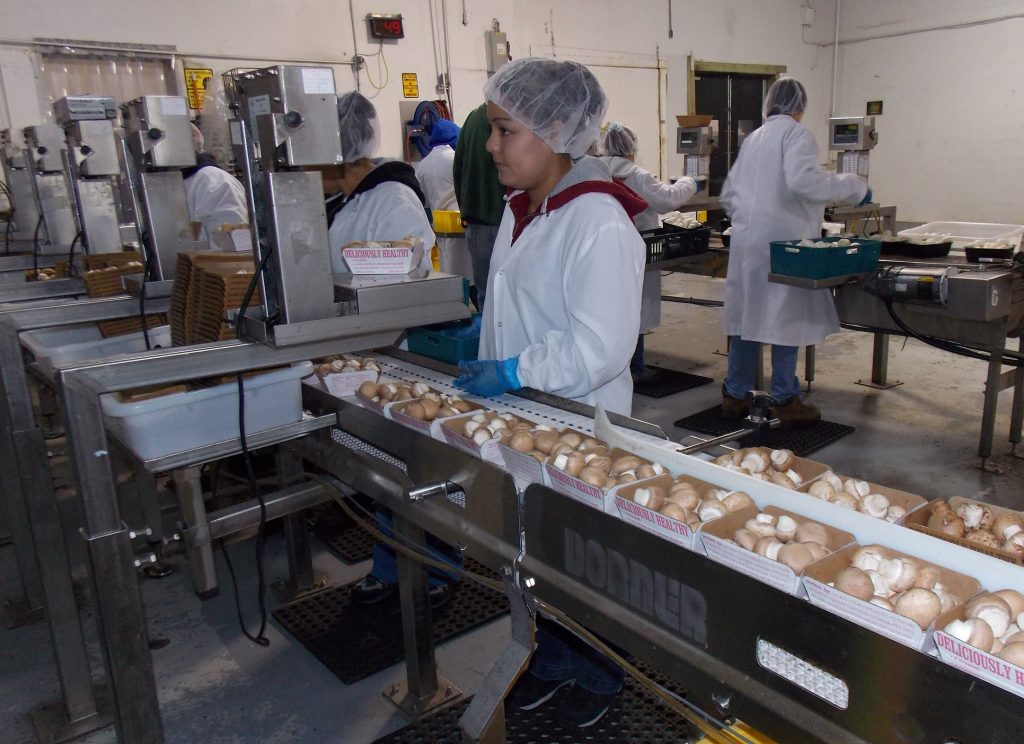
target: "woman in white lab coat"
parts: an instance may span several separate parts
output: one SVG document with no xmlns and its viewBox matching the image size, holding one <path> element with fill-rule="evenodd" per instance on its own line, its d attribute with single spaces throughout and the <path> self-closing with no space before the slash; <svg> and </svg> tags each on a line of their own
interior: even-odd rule
<svg viewBox="0 0 1024 744">
<path fill-rule="evenodd" d="M 640 198 L 610 178 L 606 167 L 596 158 L 582 156 L 596 139 L 607 100 L 589 70 L 576 63 L 524 58 L 504 66 L 484 87 L 492 130 L 488 144 L 501 182 L 512 190 L 499 228 L 491 261 L 478 361 L 468 363 L 457 384 L 479 395 L 496 395 L 526 386 L 625 414 L 632 410 L 632 383 L 628 364 L 636 343 L 645 251 L 631 217 L 647 208 Z"/>
<path fill-rule="evenodd" d="M 648 209 L 633 219 L 638 231 L 660 228 L 660 215 L 680 209 L 687 202 L 702 188 L 705 182 L 683 176 L 673 183 L 662 182 L 652 174 L 635 163 L 638 146 L 638 137 L 633 130 L 617 122 L 610 122 L 603 131 L 599 143 L 599 157 L 608 167 L 613 178 L 623 183 L 648 203 Z M 645 270 L 642 295 L 640 334 L 630 366 L 635 381 L 643 374 L 644 338 L 642 334 L 660 325 L 661 283 L 661 269 Z"/>
<path fill-rule="evenodd" d="M 412 167 L 401 161 L 374 157 L 380 145 L 379 119 L 372 103 L 360 93 L 352 91 L 337 98 L 343 165 L 320 168 L 327 189 L 340 189 L 341 197 L 328 198 L 327 203 L 332 271 L 343 274 L 347 269 L 340 249 L 349 242 L 399 240 L 410 236 L 420 238 L 423 243 L 423 258 L 419 267 L 430 270 L 430 253 L 435 241 L 425 197 Z"/>
<path fill-rule="evenodd" d="M 764 106 L 765 123 L 747 138 L 721 192 L 721 204 L 731 219 L 733 227 L 726 284 L 724 331 L 730 337 L 729 370 L 723 389 L 722 417 L 738 419 L 747 413 L 746 393 L 755 386 L 756 370 L 762 343 L 772 344 L 772 394 L 781 404 L 775 409 L 784 426 L 808 426 L 821 418 L 818 409 L 803 402 L 796 370 L 798 348 L 819 343 L 840 329 L 831 291 L 804 289 L 769 281 L 771 241 L 818 237 L 826 203 L 860 203 L 871 194 L 866 182 L 854 174 L 838 175 L 820 168 L 818 147 L 812 133 L 800 123 L 807 99 L 804 87 L 793 78 L 777 80 L 769 89 Z"/>
<path fill-rule="evenodd" d="M 454 383 L 476 395 L 491 396 L 526 386 L 627 414 L 631 411 L 632 384 L 628 363 L 637 339 L 645 248 L 630 218 L 646 209 L 646 203 L 612 178 L 599 159 L 583 156 L 596 139 L 608 103 L 595 77 L 579 63 L 527 58 L 505 64 L 484 87 L 491 132 L 487 144 L 502 184 L 512 190 L 493 246 L 478 361 L 460 364 L 465 372 Z M 514 708 L 533 709 L 549 701 L 560 687 L 572 685 L 554 713 L 566 725 L 588 728 L 600 719 L 622 687 L 623 671 L 575 636 L 565 636 L 549 623 L 538 621 L 537 644 L 528 673 L 522 675 L 507 704 Z"/>
<path fill-rule="evenodd" d="M 225 226 L 247 225 L 249 221 L 245 192 L 238 179 L 219 167 L 215 158 L 204 150 L 204 138 L 199 128 L 192 124 L 193 143 L 196 154 L 196 165 L 182 170 L 182 174 L 187 205 L 195 240 L 211 240 L 210 233 L 221 229 Z"/>
</svg>

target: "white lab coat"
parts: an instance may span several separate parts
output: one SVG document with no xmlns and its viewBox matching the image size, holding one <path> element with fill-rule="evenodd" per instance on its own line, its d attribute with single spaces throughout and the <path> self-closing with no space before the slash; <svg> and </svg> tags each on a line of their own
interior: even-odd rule
<svg viewBox="0 0 1024 744">
<path fill-rule="evenodd" d="M 751 341 L 796 347 L 817 344 L 840 329 L 831 291 L 803 289 L 769 281 L 771 241 L 819 237 L 825 204 L 837 202 L 857 203 L 866 195 L 867 183 L 854 174 L 838 175 L 820 168 L 815 137 L 803 125 L 786 115 L 773 116 L 747 138 L 721 192 L 721 204 L 732 220 L 733 230 L 729 255 L 723 326 L 725 333 Z"/>
<path fill-rule="evenodd" d="M 632 406 L 632 382 L 629 365 L 639 330 L 640 296 L 644 262 L 643 243 L 620 203 L 612 195 L 588 192 L 529 222 L 513 246 L 511 240 L 515 220 L 509 206 L 505 210 L 492 253 L 479 352 L 479 359 L 503 359 L 519 355 L 518 375 L 523 385 L 628 415 Z"/>
<path fill-rule="evenodd" d="M 600 158 L 608 166 L 613 176 L 648 202 L 648 208 L 633 219 L 638 231 L 660 228 L 660 215 L 679 209 L 697 193 L 697 182 L 689 177 L 682 177 L 674 183 L 664 183 L 629 159 L 617 156 L 604 156 Z M 661 294 L 662 285 L 660 268 L 645 271 L 643 284 L 640 329 L 642 333 L 652 330 L 660 325 Z"/>
<path fill-rule="evenodd" d="M 336 216 L 329 230 L 332 273 L 347 273 L 347 267 L 341 255 L 341 247 L 353 241 L 382 241 L 399 240 L 413 235 L 423 240 L 423 258 L 419 267 L 430 270 L 431 266 L 430 253 L 435 241 L 425 210 L 414 191 L 404 184 L 394 181 L 386 181 L 367 191 L 356 194 Z"/>
<path fill-rule="evenodd" d="M 249 220 L 245 193 L 241 184 L 235 177 L 217 166 L 207 166 L 199 170 L 183 181 L 187 206 L 191 221 L 200 223 L 201 227 L 198 240 L 210 240 L 209 233 L 218 230 L 224 225 L 248 224 Z"/>
<path fill-rule="evenodd" d="M 432 210 L 444 210 L 455 211 L 459 209 L 455 194 L 453 171 L 455 153 L 453 148 L 448 145 L 440 145 L 435 147 L 418 163 L 414 167 L 428 204 Z"/>
</svg>

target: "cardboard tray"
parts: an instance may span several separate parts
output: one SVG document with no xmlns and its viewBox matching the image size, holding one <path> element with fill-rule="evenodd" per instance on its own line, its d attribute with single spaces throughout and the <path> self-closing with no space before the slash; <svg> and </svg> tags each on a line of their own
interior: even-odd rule
<svg viewBox="0 0 1024 744">
<path fill-rule="evenodd" d="M 548 484 L 552 489 L 594 508 L 605 511 L 605 502 L 608 495 L 614 495 L 619 489 L 634 484 L 630 483 L 612 487 L 606 491 L 587 483 L 576 477 L 572 476 L 548 463 L 544 463 L 544 469 Z M 624 456 L 633 455 L 624 449 L 612 448 L 609 454 L 612 460 Z M 654 464 L 650 460 L 640 457 L 641 463 Z M 633 483 L 643 483 L 647 481 L 640 480 Z"/>
<path fill-rule="evenodd" d="M 637 488 L 660 486 L 668 490 L 675 482 L 688 482 L 702 492 L 710 488 L 719 488 L 715 484 L 685 475 L 674 478 L 667 473 L 653 478 L 622 486 L 613 493 L 606 494 L 605 511 L 648 532 L 687 549 L 704 554 L 703 545 L 697 537 L 697 531 L 692 529 L 689 525 L 633 501 L 633 494 Z M 719 520 L 711 520 L 705 524 L 710 524 Z M 731 515 L 724 515 L 721 519 Z"/>
<path fill-rule="evenodd" d="M 907 512 L 906 516 L 894 523 L 902 525 L 911 514 L 925 506 L 928 502 L 924 497 L 911 493 L 891 488 L 867 481 L 871 488 L 871 492 L 886 496 L 892 505 L 902 506 Z M 797 490 L 805 492 L 810 488 L 811 482 L 802 484 Z M 846 480 L 851 477 L 836 473 L 837 477 Z"/>
<path fill-rule="evenodd" d="M 805 491 L 807 487 L 825 473 L 831 469 L 828 465 L 812 460 L 800 457 L 795 457 L 796 465 L 794 469 L 800 474 L 803 479 L 800 483 L 794 485 L 793 490 L 798 490 Z M 738 473 L 744 477 L 753 480 L 757 480 L 744 473 Z M 726 470 L 723 467 L 711 462 L 716 467 Z"/>
<path fill-rule="evenodd" d="M 457 449 L 496 465 L 504 470 L 507 470 L 505 461 L 499 449 L 499 440 L 491 438 L 479 446 L 472 438 L 463 435 L 463 428 L 465 421 L 480 412 L 475 411 L 455 417 L 451 417 L 443 420 L 440 424 L 441 439 Z M 539 423 L 524 417 L 516 413 L 516 417 L 535 426 Z"/>
<path fill-rule="evenodd" d="M 993 654 L 974 647 L 954 637 L 942 630 L 952 621 L 964 619 L 965 606 L 961 606 L 939 616 L 936 622 L 933 638 L 939 658 L 945 663 L 1012 693 L 1024 699 L 1024 669 L 1001 659 Z"/>
<path fill-rule="evenodd" d="M 440 441 L 446 441 L 441 429 L 443 422 L 450 419 L 460 418 L 468 414 L 461 412 L 458 416 L 438 417 L 431 421 L 422 420 L 405 413 L 405 409 L 412 403 L 421 399 L 408 400 L 387 405 L 387 415 L 394 421 Z M 466 400 L 473 408 L 469 415 L 474 415 L 481 411 L 486 410 L 482 405 Z"/>
<path fill-rule="evenodd" d="M 946 535 L 928 528 L 926 524 L 931 513 L 933 504 L 942 499 L 936 499 L 907 516 L 904 526 L 914 530 L 963 547 L 991 556 L 1018 566 L 1024 566 L 1024 557 L 1014 555 L 1004 551 L 990 548 L 964 539 Z M 994 514 L 1005 513 L 1015 514 L 1024 518 L 1024 514 L 1016 511 L 961 497 L 952 497 L 946 501 L 954 512 L 960 504 L 973 503 L 981 505 L 991 510 Z"/>
<path fill-rule="evenodd" d="M 850 565 L 853 553 L 860 547 L 854 545 L 814 563 L 805 571 L 803 585 L 810 602 L 846 619 L 912 648 L 923 650 L 929 638 L 932 628 L 922 630 L 916 622 L 864 600 L 859 599 L 828 585 L 842 569 Z M 938 569 L 943 583 L 966 602 L 980 590 L 980 583 L 971 577 L 886 547 L 875 545 L 878 550 L 888 558 L 899 556 L 912 558 L 919 563 Z"/>
<path fill-rule="evenodd" d="M 761 511 L 776 516 L 785 515 L 791 517 L 798 525 L 816 521 L 790 511 L 771 506 L 762 509 L 750 507 L 709 522 L 701 528 L 699 533 L 704 550 L 708 558 L 792 595 L 801 596 L 801 576 L 782 563 L 757 554 L 731 542 L 733 533 Z M 834 551 L 840 551 L 854 543 L 854 535 L 819 521 L 830 536 L 830 545 L 824 547 Z M 817 562 L 812 563 L 805 572 L 805 576 Z M 830 555 L 817 563 L 829 560 Z"/>
<path fill-rule="evenodd" d="M 506 467 L 516 483 L 517 488 L 524 490 L 532 483 L 547 485 L 551 484 L 545 473 L 544 464 L 528 454 L 514 449 L 508 444 L 510 436 L 501 438 L 498 446 Z M 557 435 L 561 435 L 568 432 L 573 432 L 585 438 L 592 436 L 580 431 L 568 427 L 556 430 Z"/>
</svg>

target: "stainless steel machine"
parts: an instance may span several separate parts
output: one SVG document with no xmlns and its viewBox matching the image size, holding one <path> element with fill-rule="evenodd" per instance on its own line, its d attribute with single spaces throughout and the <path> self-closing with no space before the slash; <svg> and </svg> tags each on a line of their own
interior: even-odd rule
<svg viewBox="0 0 1024 744">
<path fill-rule="evenodd" d="M 127 151 L 123 155 L 129 175 L 129 181 L 140 244 L 145 246 L 148 278 L 153 279 L 173 280 L 177 253 L 194 240 L 185 194 L 181 169 L 196 164 L 186 98 L 179 96 L 143 96 L 121 105 Z"/>
<path fill-rule="evenodd" d="M 117 179 L 121 172 L 114 122 L 117 112 L 113 98 L 96 96 L 68 96 L 54 103 L 55 120 L 64 127 L 67 144 L 67 175 L 80 237 L 87 250 L 92 253 L 107 253 L 121 250 L 120 224 L 121 218 L 118 198 Z"/>
<path fill-rule="evenodd" d="M 73 213 L 73 207 L 66 173 L 65 160 L 68 156 L 64 132 L 59 125 L 37 125 L 24 128 L 23 133 L 26 144 L 26 154 L 39 216 L 33 228 L 33 249 L 35 253 L 47 253 L 66 252 L 78 233 Z"/>
<path fill-rule="evenodd" d="M 684 155 L 683 175 L 694 178 L 702 178 L 707 179 L 710 175 L 710 156 L 717 143 L 717 121 L 713 121 L 709 126 L 691 127 L 678 126 L 676 132 L 676 153 Z"/>
<path fill-rule="evenodd" d="M 279 346 L 324 338 L 346 336 L 362 328 L 403 327 L 466 317 L 461 278 L 441 274 L 409 275 L 397 277 L 333 275 L 321 175 L 312 168 L 342 163 L 333 71 L 325 67 L 281 65 L 231 75 L 231 96 L 238 118 L 231 121 L 232 144 L 244 177 L 250 212 L 250 228 L 257 254 L 263 307 L 249 309 L 241 321 L 246 337 Z"/>
<path fill-rule="evenodd" d="M 837 154 L 836 172 L 842 174 L 855 174 L 866 180 L 869 176 L 870 152 L 877 145 L 878 137 L 874 116 L 859 117 L 833 117 L 829 119 L 829 149 Z M 854 234 L 869 234 L 880 232 L 896 233 L 896 207 L 872 203 L 858 206 L 844 205 L 832 205 L 826 208 L 826 221 L 843 222 L 845 231 Z"/>
<path fill-rule="evenodd" d="M 38 207 L 32 184 L 32 175 L 26 150 L 15 145 L 12 130 L 5 129 L 0 132 L 0 152 L 4 181 L 8 188 L 12 211 L 9 218 L 10 224 L 5 234 L 8 241 L 23 240 L 31 240 L 39 215 Z"/>
</svg>

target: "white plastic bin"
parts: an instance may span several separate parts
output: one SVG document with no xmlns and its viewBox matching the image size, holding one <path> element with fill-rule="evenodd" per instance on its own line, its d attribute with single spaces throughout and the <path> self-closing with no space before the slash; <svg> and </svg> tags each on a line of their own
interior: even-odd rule
<svg viewBox="0 0 1024 744">
<path fill-rule="evenodd" d="M 1024 226 L 1009 224 L 960 222 L 930 222 L 914 228 L 909 228 L 899 232 L 899 236 L 912 237 L 927 237 L 949 235 L 953 242 L 953 247 L 957 249 L 963 249 L 966 244 L 979 240 L 989 242 L 1003 239 L 1012 241 L 1017 249 L 1019 249 L 1024 231 Z"/>
<path fill-rule="evenodd" d="M 44 375 L 52 379 L 54 368 L 75 363 L 102 359 L 116 355 L 145 351 L 146 347 L 144 335 L 140 332 L 104 338 L 95 323 L 27 331 L 20 336 L 22 345 L 32 353 Z M 153 348 L 171 346 L 169 325 L 149 329 L 149 338 Z"/>
<path fill-rule="evenodd" d="M 214 387 L 129 403 L 120 402 L 114 393 L 101 396 L 101 403 L 108 427 L 139 459 L 148 460 L 239 437 L 237 382 L 231 382 Z M 308 360 L 280 370 L 244 379 L 246 435 L 300 421 L 302 416 L 300 379 L 314 373 L 312 365 Z"/>
</svg>

